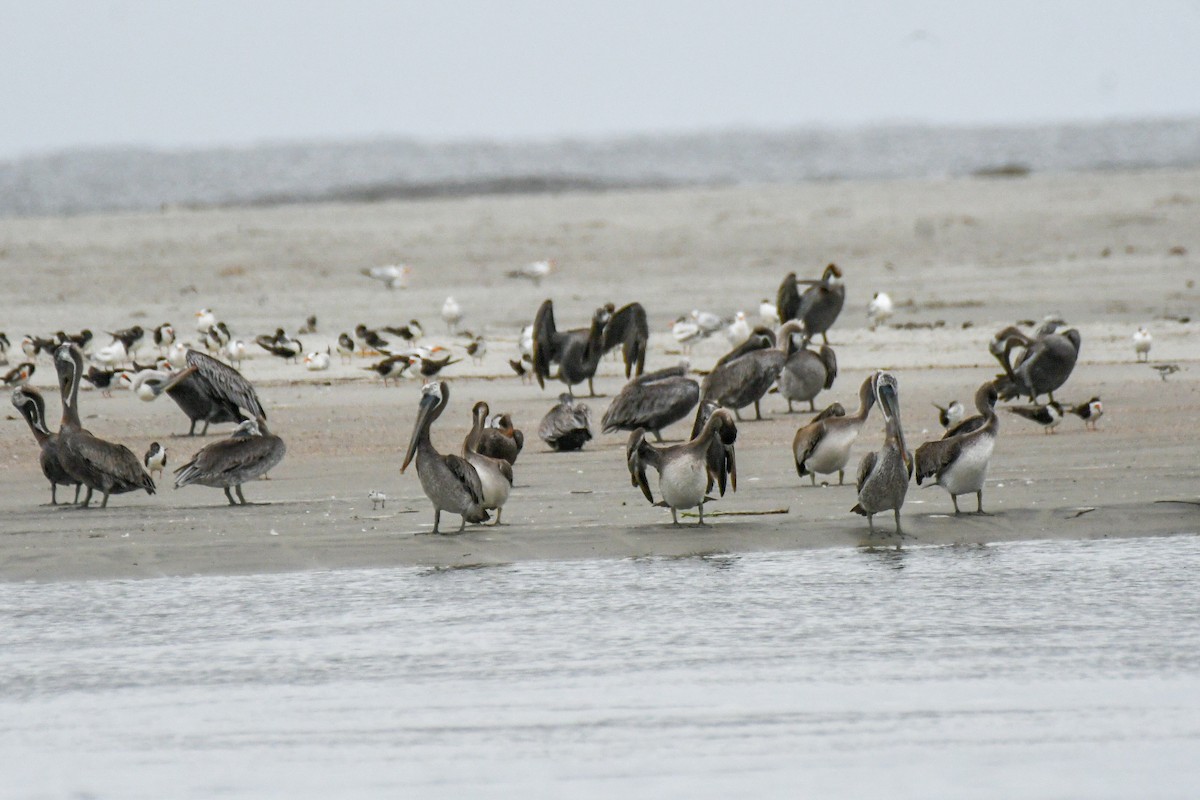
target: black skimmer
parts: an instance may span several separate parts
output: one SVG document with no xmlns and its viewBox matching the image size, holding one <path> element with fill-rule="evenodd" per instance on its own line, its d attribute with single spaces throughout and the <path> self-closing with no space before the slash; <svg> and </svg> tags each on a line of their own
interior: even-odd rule
<svg viewBox="0 0 1200 800">
<path fill-rule="evenodd" d="M 1042 426 L 1047 434 L 1053 434 L 1063 418 L 1063 408 L 1054 400 L 1045 405 L 1034 406 L 1006 407 L 1007 410 L 1024 418 L 1032 421 Z"/>
<path fill-rule="evenodd" d="M 2 379 L 5 387 L 14 387 L 25 386 L 31 378 L 36 369 L 36 365 L 31 362 L 23 362 L 18 365 L 4 374 Z"/>
<path fill-rule="evenodd" d="M 161 479 L 163 471 L 167 465 L 167 451 L 159 442 L 152 442 L 144 456 L 143 460 L 143 464 L 152 478 L 157 474 L 158 478 Z"/>
<path fill-rule="evenodd" d="M 392 379 L 398 384 L 400 378 L 410 365 L 409 357 L 402 355 L 389 356 L 378 362 L 364 369 L 375 372 L 383 379 L 383 385 L 386 389 L 388 380 Z"/>
<path fill-rule="evenodd" d="M 1081 418 L 1085 423 L 1085 428 L 1092 430 L 1098 430 L 1097 424 L 1104 412 L 1103 405 L 1099 396 L 1095 396 L 1086 402 L 1070 407 L 1069 412 Z"/>
</svg>

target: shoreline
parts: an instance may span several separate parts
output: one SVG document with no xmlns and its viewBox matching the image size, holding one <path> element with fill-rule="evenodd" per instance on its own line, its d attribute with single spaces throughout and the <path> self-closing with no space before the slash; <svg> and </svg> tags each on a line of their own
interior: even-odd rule
<svg viewBox="0 0 1200 800">
<path fill-rule="evenodd" d="M 739 490 L 708 507 L 708 513 L 789 510 L 785 515 L 714 518 L 712 527 L 671 529 L 669 512 L 650 507 L 630 483 L 623 456 L 626 434 L 599 435 L 579 454 L 552 454 L 536 439 L 537 424 L 562 388 L 523 385 L 507 371 L 518 333 L 544 297 L 553 297 L 561 328 L 581 324 L 599 303 L 638 300 L 648 309 L 652 334 L 647 370 L 675 363 L 680 354 L 666 326 L 694 307 L 752 315 L 787 271 L 815 272 L 831 260 L 847 269 L 848 303 L 831 335 L 841 374 L 817 402 L 854 405 L 858 385 L 873 368 L 896 370 L 909 447 L 941 434 L 931 403 L 970 399 L 976 386 L 996 373 L 985 343 L 1001 324 L 1060 312 L 1084 335 L 1080 363 L 1057 398 L 1077 402 L 1099 393 L 1107 411 L 1096 434 L 1070 416 L 1053 436 L 1005 412 L 983 504 L 995 517 L 952 519 L 945 491 L 911 486 L 902 515 L 913 546 L 1200 533 L 1200 475 L 1192 423 L 1200 409 L 1200 292 L 1189 277 L 1200 273 L 1200 241 L 1194 223 L 1200 169 L 1136 173 L 1034 176 L 1014 181 L 963 179 L 437 200 L 372 205 L 237 209 L 0 220 L 0 261 L 11 299 L 0 325 L 13 341 L 9 364 L 19 363 L 21 334 L 173 321 L 187 338 L 194 310 L 210 306 L 244 339 L 318 314 L 321 334 L 306 338 L 306 350 L 320 349 L 360 321 L 375 325 L 425 321 L 426 342 L 446 344 L 460 358 L 463 341 L 447 334 L 436 315 L 449 285 L 468 313 L 464 325 L 489 337 L 489 353 L 480 367 L 465 359 L 447 371 L 453 399 L 432 434 L 440 452 L 457 450 L 478 398 L 512 414 L 527 438 L 501 528 L 469 527 L 463 536 L 413 536 L 432 527 L 432 511 L 413 474 L 397 475 L 416 411 L 419 382 L 382 389 L 361 358 L 316 374 L 261 354 L 244 365 L 289 451 L 270 479 L 243 487 L 252 507 L 229 509 L 220 491 L 198 487 L 113 497 L 106 511 L 51 510 L 32 435 L 10 406 L 0 416 L 0 505 L 0 581 L 49 581 L 399 566 L 460 567 L 530 560 L 651 557 L 864 546 L 867 520 L 852 514 L 854 487 L 801 487 L 791 460 L 790 438 L 809 413 L 786 414 L 783 400 L 767 395 L 763 421 L 739 424 Z M 185 418 L 168 399 L 146 404 L 124 391 L 105 399 L 92 390 L 80 396 L 87 427 L 140 453 L 154 440 L 168 446 L 170 471 L 231 426 L 188 440 Z M 411 289 L 388 293 L 357 273 L 360 267 L 399 260 L 415 265 Z M 1134 359 L 1129 336 L 1143 322 L 1155 332 L 1151 361 L 1177 363 L 1183 369 L 1166 381 Z M 594 428 L 625 378 L 616 362 L 603 362 L 590 404 Z M 540 286 L 504 279 L 503 272 L 540 257 L 557 257 L 561 268 Z M 865 302 L 881 288 L 899 304 L 892 328 L 866 329 Z M 42 356 L 32 383 L 46 392 L 50 421 L 59 413 L 51 363 Z M 727 346 L 718 336 L 696 347 L 691 363 L 706 370 Z M 882 439 L 874 416 L 856 444 L 849 469 Z M 369 489 L 388 493 L 386 511 L 370 512 Z M 683 436 L 691 419 L 666 432 Z"/>
</svg>

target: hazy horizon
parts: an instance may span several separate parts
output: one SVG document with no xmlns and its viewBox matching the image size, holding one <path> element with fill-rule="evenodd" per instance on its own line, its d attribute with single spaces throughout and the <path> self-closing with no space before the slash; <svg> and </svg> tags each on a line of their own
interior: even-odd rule
<svg viewBox="0 0 1200 800">
<path fill-rule="evenodd" d="M 1200 117 L 1200 93 L 1178 90 L 1200 66 L 1200 2 L 1178 0 L 1137 7 L 1079 2 L 985 6 L 914 0 L 889 5 L 768 2 L 694 4 L 676 0 L 563 6 L 542 0 L 519 0 L 500 6 L 479 1 L 434 5 L 362 0 L 339 6 L 271 0 L 245 6 L 230 0 L 180 6 L 116 0 L 103 4 L 61 0 L 7 8 L 5 47 L 0 49 L 0 68 L 11 78 L 0 86 L 6 124 L 0 127 L 0 161 L 94 147 L 181 150 L 301 143 L 413 139 L 426 142 L 587 140 L 730 130 L 848 129 L 884 125 L 1003 127 Z"/>
</svg>

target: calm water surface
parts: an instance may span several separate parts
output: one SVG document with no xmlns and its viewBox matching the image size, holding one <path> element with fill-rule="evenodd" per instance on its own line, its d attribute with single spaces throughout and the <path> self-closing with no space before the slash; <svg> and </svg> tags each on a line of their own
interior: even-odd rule
<svg viewBox="0 0 1200 800">
<path fill-rule="evenodd" d="M 136 581 L 0 585 L 0 797 L 166 798 L 429 796 L 590 797 L 636 796 L 1071 797 L 1200 797 L 1200 536 L 880 551 L 823 551 L 642 561 L 546 563 L 451 571 L 403 569 Z"/>
</svg>

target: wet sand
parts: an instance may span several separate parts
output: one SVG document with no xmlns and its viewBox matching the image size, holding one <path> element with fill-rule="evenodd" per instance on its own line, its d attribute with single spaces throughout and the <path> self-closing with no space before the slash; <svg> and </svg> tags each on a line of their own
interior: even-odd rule
<svg viewBox="0 0 1200 800">
<path fill-rule="evenodd" d="M 196 309 L 209 306 L 243 339 L 319 315 L 320 334 L 301 337 L 309 349 L 324 349 L 341 330 L 421 319 L 429 341 L 463 349 L 437 319 L 441 301 L 452 292 L 467 310 L 464 326 L 488 336 L 489 352 L 481 366 L 466 360 L 446 370 L 453 397 L 433 436 L 442 452 L 459 448 L 475 399 L 512 413 L 527 437 L 502 527 L 470 526 L 462 536 L 428 536 L 433 514 L 414 473 L 397 474 L 415 415 L 419 382 L 383 389 L 362 358 L 317 374 L 262 354 L 244 364 L 290 452 L 269 479 L 244 487 L 251 506 L 229 509 L 220 490 L 198 487 L 113 497 L 106 511 L 51 507 L 31 434 L 14 410 L 0 411 L 0 579 L 53 580 L 415 565 L 454 567 L 535 559 L 649 556 L 868 545 L 865 519 L 851 513 L 853 486 L 811 487 L 796 476 L 790 449 L 792 434 L 809 413 L 786 414 L 786 403 L 772 394 L 763 401 L 764 419 L 739 426 L 739 491 L 710 506 L 712 526 L 672 528 L 668 510 L 650 507 L 630 483 L 623 456 L 626 434 L 600 435 L 581 453 L 550 453 L 536 437 L 536 426 L 562 386 L 523 386 L 507 367 L 519 331 L 545 297 L 554 298 L 560 326 L 582 325 L 600 302 L 643 302 L 654 333 L 648 369 L 679 359 L 668 323 L 693 308 L 751 315 L 790 269 L 814 276 L 831 260 L 847 271 L 848 304 L 831 336 L 842 369 L 837 384 L 818 400 L 854 406 L 858 385 L 873 368 L 894 369 L 900 379 L 904 426 L 911 446 L 941 434 L 931 402 L 969 401 L 977 385 L 997 372 L 985 343 L 1001 325 L 1056 312 L 1080 328 L 1082 359 L 1058 399 L 1080 402 L 1097 393 L 1107 409 L 1095 434 L 1070 416 L 1053 436 L 1003 411 L 1002 429 L 983 498 L 990 517 L 955 517 L 943 489 L 911 487 L 903 514 L 911 546 L 1200 532 L 1200 467 L 1195 454 L 1200 324 L 1175 319 L 1200 316 L 1200 235 L 1195 226 L 1200 171 L 1164 171 L 979 180 L 827 184 L 197 211 L 0 221 L 0 267 L 6 291 L 0 323 L 16 346 L 21 334 L 172 322 L 189 338 Z M 90 390 L 80 397 L 87 427 L 142 454 L 152 439 L 166 443 L 172 467 L 231 428 L 217 425 L 205 439 L 180 437 L 188 422 L 168 398 L 147 404 L 120 390 L 108 399 Z M 357 273 L 359 268 L 401 260 L 415 267 L 410 289 L 388 292 Z M 874 290 L 887 290 L 899 305 L 891 324 L 942 327 L 867 331 L 864 308 Z M 1151 359 L 1183 367 L 1166 382 L 1134 358 L 1129 336 L 1142 323 L 1156 336 Z M 503 277 L 506 270 L 551 256 L 561 267 L 539 287 Z M 706 370 L 727 346 L 718 336 L 695 348 L 691 363 Z M 611 398 L 624 382 L 617 362 L 605 362 L 595 385 Z M 850 465 L 882 441 L 881 419 L 872 416 Z M 53 366 L 43 355 L 32 383 L 53 395 Z M 368 489 L 387 492 L 387 507 L 372 511 Z M 597 424 L 609 399 L 587 399 Z M 443 528 L 455 530 L 458 518 L 444 514 Z M 58 415 L 57 397 L 48 396 L 50 418 Z M 683 437 L 691 422 L 667 431 Z"/>
</svg>

